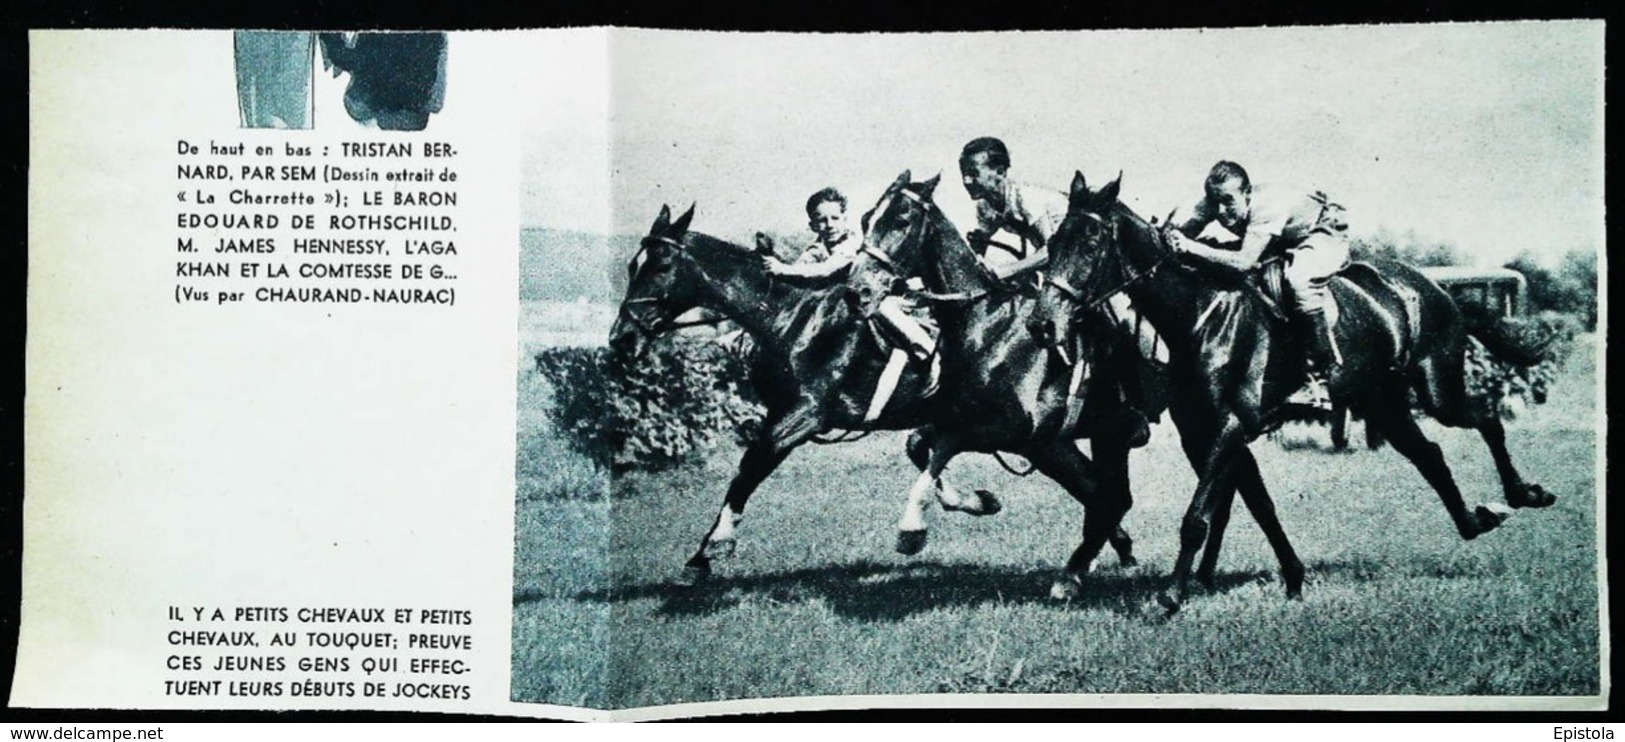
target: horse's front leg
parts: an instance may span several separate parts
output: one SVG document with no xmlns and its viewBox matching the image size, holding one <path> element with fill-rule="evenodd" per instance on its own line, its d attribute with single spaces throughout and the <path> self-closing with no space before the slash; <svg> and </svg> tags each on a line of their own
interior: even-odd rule
<svg viewBox="0 0 1625 742">
<path fill-rule="evenodd" d="M 945 511 L 960 512 L 975 516 L 993 515 L 1002 511 L 1002 504 L 996 494 L 986 489 L 976 489 L 969 495 L 939 475 L 935 483 L 936 498 Z M 933 426 L 925 426 L 911 433 L 907 441 L 906 450 L 909 458 L 919 471 L 924 472 L 928 466 L 933 445 L 939 435 Z M 944 462 L 944 473 L 948 463 Z"/>
<path fill-rule="evenodd" d="M 1085 509 L 1081 542 L 1069 558 L 1061 574 L 1051 586 L 1051 597 L 1066 601 L 1082 595 L 1082 580 L 1106 544 L 1121 532 L 1121 520 L 1132 504 L 1125 477 L 1117 476 L 1113 471 L 1119 469 L 1126 474 L 1128 450 L 1126 446 L 1108 447 L 1099 454 L 1112 458 L 1121 457 L 1121 462 L 1106 462 L 1104 466 L 1097 466 L 1070 441 L 1057 441 L 1025 452 L 1040 471 L 1062 485 Z"/>
<path fill-rule="evenodd" d="M 1229 505 L 1228 494 L 1233 486 L 1232 475 L 1241 454 L 1245 452 L 1248 438 L 1245 427 L 1235 415 L 1227 414 L 1200 467 L 1199 483 L 1182 521 L 1180 533 L 1180 550 L 1176 561 L 1171 589 L 1158 594 L 1159 603 L 1171 614 L 1177 611 L 1187 597 L 1193 564 L 1207 537 L 1214 518 L 1214 511 L 1220 504 Z"/>
<path fill-rule="evenodd" d="M 745 449 L 736 474 L 731 481 L 723 504 L 699 548 L 687 562 L 679 578 L 680 584 L 691 585 L 696 584 L 711 574 L 711 559 L 732 555 L 736 545 L 738 524 L 742 518 L 745 505 L 761 483 L 788 457 L 789 453 L 821 429 L 810 405 L 802 404 L 782 415 L 771 415 L 761 434 Z"/>
<path fill-rule="evenodd" d="M 929 454 L 906 499 L 903 511 L 897 525 L 896 552 L 907 555 L 917 554 L 927 545 L 928 533 L 924 512 L 929 503 L 928 496 L 936 492 L 940 498 L 941 475 L 948 463 L 959 451 L 957 443 L 952 436 L 935 431 L 923 441 L 929 446 Z"/>
</svg>

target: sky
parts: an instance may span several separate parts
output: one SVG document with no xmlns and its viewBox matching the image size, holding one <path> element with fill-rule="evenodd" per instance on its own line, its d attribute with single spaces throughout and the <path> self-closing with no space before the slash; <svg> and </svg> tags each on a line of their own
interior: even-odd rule
<svg viewBox="0 0 1625 742">
<path fill-rule="evenodd" d="M 1525 250 L 1550 261 L 1573 249 L 1601 249 L 1604 240 L 1602 22 L 1549 22 L 1208 30 L 933 34 L 744 34 L 617 29 L 598 33 L 607 71 L 583 64 L 582 79 L 607 78 L 597 98 L 588 85 L 564 95 L 581 115 L 573 133 L 555 121 L 545 136 L 527 136 L 523 214 L 525 225 L 641 235 L 664 203 L 698 206 L 694 229 L 740 240 L 757 230 L 803 230 L 805 197 L 828 184 L 838 186 L 863 210 L 905 168 L 919 179 L 942 172 L 937 202 L 965 230 L 973 213 L 957 177 L 956 156 L 964 142 L 982 135 L 1000 136 L 1012 150 L 1012 178 L 1063 190 L 1078 169 L 1096 186 L 1123 171 L 1123 199 L 1146 216 L 1198 199 L 1206 170 L 1218 159 L 1238 160 L 1258 181 L 1324 190 L 1347 207 L 1354 232 L 1389 231 L 1454 243 L 1480 265 L 1498 264 Z"/>
</svg>

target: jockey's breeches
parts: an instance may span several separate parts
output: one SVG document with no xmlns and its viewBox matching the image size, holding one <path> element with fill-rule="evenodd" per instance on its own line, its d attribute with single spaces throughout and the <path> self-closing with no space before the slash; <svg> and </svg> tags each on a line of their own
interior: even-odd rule
<svg viewBox="0 0 1625 742">
<path fill-rule="evenodd" d="M 1289 257 L 1283 271 L 1295 308 L 1304 313 L 1322 311 L 1330 300 L 1329 278 L 1346 266 L 1349 259 L 1349 245 L 1345 232 L 1317 231 L 1309 235 L 1303 242 L 1288 251 Z"/>
<path fill-rule="evenodd" d="M 893 343 L 906 349 L 917 359 L 926 359 L 934 352 L 936 329 L 927 309 L 917 301 L 905 296 L 893 294 L 882 299 L 874 316 L 884 333 Z"/>
</svg>

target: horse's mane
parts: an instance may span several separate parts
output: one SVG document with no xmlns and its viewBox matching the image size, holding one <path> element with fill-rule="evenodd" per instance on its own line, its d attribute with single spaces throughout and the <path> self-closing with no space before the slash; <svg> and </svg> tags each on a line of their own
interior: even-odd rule
<svg viewBox="0 0 1625 742">
<path fill-rule="evenodd" d="M 750 281 L 753 289 L 763 291 L 775 299 L 796 303 L 804 301 L 822 301 L 828 299 L 839 286 L 811 286 L 791 281 L 776 280 L 761 268 L 760 255 L 754 248 L 697 231 L 690 230 L 684 233 L 682 241 L 688 249 L 693 250 L 702 264 L 710 263 L 713 259 L 732 270 L 730 275 L 713 277 L 723 281 L 739 280 Z"/>
<path fill-rule="evenodd" d="M 938 255 L 932 267 L 940 272 L 946 267 L 943 258 L 950 258 L 958 262 L 960 268 L 950 282 L 948 275 L 942 275 L 945 291 L 991 291 L 999 287 L 999 281 L 980 257 L 976 255 L 960 230 L 935 202 L 932 195 L 919 193 L 916 188 L 917 184 L 912 183 L 905 187 L 927 206 L 926 213 L 938 235 L 939 249 L 947 252 Z M 965 280 L 971 281 L 973 286 L 956 285 Z"/>
</svg>

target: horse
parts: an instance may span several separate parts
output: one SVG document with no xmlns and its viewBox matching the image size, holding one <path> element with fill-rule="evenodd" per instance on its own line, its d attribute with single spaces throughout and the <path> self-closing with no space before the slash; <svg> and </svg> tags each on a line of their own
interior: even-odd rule
<svg viewBox="0 0 1625 742">
<path fill-rule="evenodd" d="M 642 341 L 670 326 L 677 316 L 696 306 L 709 307 L 737 321 L 758 340 L 764 359 L 753 365 L 753 380 L 768 407 L 767 423 L 746 451 L 717 521 L 684 571 L 685 579 L 697 579 L 710 572 L 710 557 L 730 552 L 736 523 L 756 486 L 797 446 L 823 430 L 876 428 L 905 429 L 919 427 L 926 410 L 918 394 L 925 381 L 906 376 L 895 401 L 876 422 L 864 422 L 866 397 L 847 390 L 872 388 L 878 357 L 865 344 L 874 342 L 860 328 L 845 288 L 813 289 L 774 280 L 760 269 L 760 259 L 745 248 L 688 230 L 692 209 L 674 222 L 665 208 L 629 266 L 633 278 L 610 339 L 617 352 L 635 354 Z M 917 504 L 951 457 L 940 457 L 928 468 L 929 453 L 936 435 L 933 429 L 923 429 L 910 439 L 909 455 L 923 472 L 913 489 L 899 535 L 899 545 L 924 542 L 924 529 Z M 1118 528 L 1110 538 L 1123 564 L 1133 564 L 1131 540 Z M 969 505 L 943 500 L 944 508 L 974 511 L 998 505 L 979 492 L 979 501 Z"/>
<path fill-rule="evenodd" d="M 930 382 L 917 373 L 905 373 L 892 400 L 877 419 L 868 421 L 869 390 L 874 388 L 884 356 L 855 313 L 844 286 L 809 287 L 775 279 L 763 270 L 758 252 L 689 229 L 693 208 L 674 220 L 665 206 L 629 264 L 630 284 L 610 334 L 610 346 L 623 357 L 637 357 L 645 342 L 672 327 L 680 315 L 699 306 L 719 313 L 736 322 L 757 341 L 756 359 L 750 365 L 750 381 L 766 407 L 766 418 L 745 450 L 714 523 L 682 571 L 681 582 L 694 585 L 711 573 L 713 558 L 731 555 L 744 507 L 756 489 L 798 446 L 829 430 L 916 429 L 930 421 L 932 408 L 923 394 Z M 898 540 L 898 551 L 915 553 L 926 544 L 916 501 L 932 489 L 945 509 L 990 516 L 1001 508 L 993 494 L 982 491 L 963 497 L 940 482 L 941 466 L 927 468 L 928 438 L 917 434 L 909 439 L 908 455 L 922 473 L 911 490 L 912 498 Z M 1114 534 L 1114 543 L 1121 561 L 1132 563 L 1132 545 L 1126 534 Z"/>
<path fill-rule="evenodd" d="M 1257 475 L 1246 444 L 1295 415 L 1283 402 L 1301 380 L 1304 354 L 1284 323 L 1275 317 L 1257 285 L 1218 279 L 1180 264 L 1165 234 L 1117 200 L 1122 176 L 1094 192 L 1079 171 L 1071 184 L 1068 213 L 1051 244 L 1051 273 L 1040 302 L 1045 328 L 1063 343 L 1081 311 L 1094 308 L 1115 292 L 1125 291 L 1169 344 L 1175 394 L 1170 407 L 1192 462 L 1198 466 L 1199 483 L 1182 521 L 1172 585 L 1157 597 L 1171 614 L 1187 597 L 1192 560 L 1211 530 L 1220 539 L 1228 516 L 1228 482 Z M 1426 438 L 1412 414 L 1412 392 L 1425 412 L 1447 426 L 1476 429 L 1491 450 L 1507 504 L 1513 508 L 1546 508 L 1557 499 L 1538 485 L 1525 482 L 1512 463 L 1499 415 L 1467 398 L 1463 365 L 1467 339 L 1476 337 L 1493 355 L 1520 365 L 1538 363 L 1544 348 L 1519 338 L 1499 320 L 1464 315 L 1444 290 L 1407 265 L 1352 263 L 1329 283 L 1338 312 L 1333 329 L 1345 359 L 1328 381 L 1331 396 L 1357 412 L 1416 467 L 1441 498 L 1461 538 L 1468 541 L 1499 526 L 1508 514 L 1483 504 L 1469 510 L 1437 445 Z M 1302 564 L 1278 547 L 1290 598 L 1301 594 Z M 1272 543 L 1287 543 L 1266 493 L 1259 487 L 1268 518 L 1256 518 Z M 1202 568 L 1209 584 L 1217 544 L 1209 544 Z"/>
<path fill-rule="evenodd" d="M 920 297 L 937 305 L 933 314 L 941 328 L 938 342 L 943 392 L 933 423 L 922 430 L 930 446 L 928 474 L 962 451 L 1018 453 L 1061 486 L 1086 509 L 1081 541 L 1052 587 L 1052 596 L 1062 600 L 1080 594 L 1083 577 L 1106 543 L 1128 538 L 1119 525 L 1132 504 L 1128 475 L 1129 438 L 1112 364 L 1101 364 L 1098 373 L 1086 374 L 1091 348 L 1082 342 L 1056 353 L 1039 346 L 1025 329 L 1035 305 L 1035 294 L 1024 283 L 1000 281 L 972 250 L 961 234 L 931 200 L 939 177 L 916 184 L 906 170 L 860 220 L 866 236 L 850 270 L 851 300 L 867 315 L 902 281 L 918 280 Z M 1075 441 L 1090 438 L 1094 462 L 1080 451 Z M 923 494 L 911 491 L 910 506 L 915 513 L 923 507 Z"/>
</svg>

